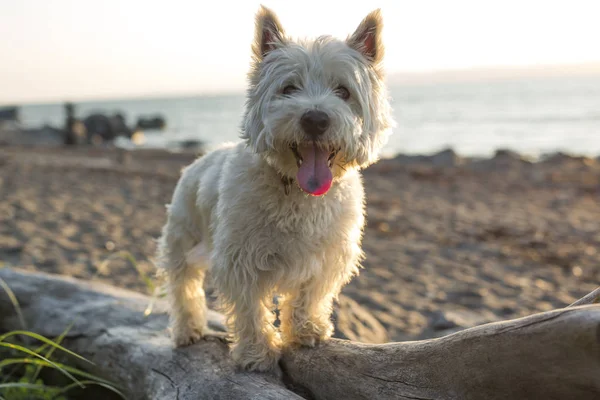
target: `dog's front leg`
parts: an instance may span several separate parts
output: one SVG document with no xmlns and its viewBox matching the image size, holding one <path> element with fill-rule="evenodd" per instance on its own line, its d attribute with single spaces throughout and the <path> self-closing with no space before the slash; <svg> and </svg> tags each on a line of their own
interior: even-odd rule
<svg viewBox="0 0 600 400">
<path fill-rule="evenodd" d="M 266 296 L 254 288 L 245 287 L 239 289 L 232 297 L 230 292 L 226 300 L 229 305 L 229 315 L 231 328 L 234 334 L 234 344 L 232 355 L 235 362 L 244 369 L 256 371 L 272 371 L 276 370 L 280 355 L 280 337 L 273 324 L 275 316 L 267 306 L 269 302 Z"/>
<path fill-rule="evenodd" d="M 282 337 L 284 343 L 288 345 L 297 344 L 312 347 L 318 342 L 330 338 L 333 332 L 333 326 L 330 319 L 334 297 L 339 289 L 331 287 L 332 283 L 326 279 L 312 279 L 301 286 L 299 290 L 290 293 L 284 298 L 280 316 Z"/>
</svg>

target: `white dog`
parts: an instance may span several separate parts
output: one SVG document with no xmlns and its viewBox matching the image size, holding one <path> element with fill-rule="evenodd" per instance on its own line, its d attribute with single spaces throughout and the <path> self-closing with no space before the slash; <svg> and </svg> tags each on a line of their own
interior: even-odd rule
<svg viewBox="0 0 600 400">
<path fill-rule="evenodd" d="M 234 336 L 233 357 L 239 365 L 251 370 L 267 371 L 276 367 L 282 345 L 298 344 L 310 346 L 331 336 L 333 328 L 330 318 L 333 303 L 341 289 L 357 272 L 362 258 L 361 241 L 364 219 L 364 191 L 359 170 L 375 161 L 393 126 L 382 69 L 383 47 L 381 41 L 382 22 L 379 10 L 370 13 L 345 41 L 323 36 L 311 41 L 295 41 L 286 36 L 276 15 L 262 6 L 256 17 L 256 29 L 245 112 L 242 127 L 242 144 L 225 146 L 202 157 L 183 170 L 168 209 L 168 219 L 159 242 L 159 265 L 167 278 L 174 341 L 177 346 L 192 344 L 206 334 L 206 306 L 203 284 L 206 271 L 210 267 Z M 273 326 L 273 293 L 283 295 L 280 305 L 281 336 Z"/>
</svg>

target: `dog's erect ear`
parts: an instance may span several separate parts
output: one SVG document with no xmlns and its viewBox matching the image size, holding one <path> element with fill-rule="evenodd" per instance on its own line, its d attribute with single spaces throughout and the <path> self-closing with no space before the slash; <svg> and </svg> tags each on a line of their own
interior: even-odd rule
<svg viewBox="0 0 600 400">
<path fill-rule="evenodd" d="M 262 59 L 271 51 L 279 46 L 283 45 L 284 32 L 278 19 L 274 12 L 267 8 L 261 5 L 260 9 L 256 15 L 255 37 L 252 47 L 254 54 L 258 59 Z"/>
<path fill-rule="evenodd" d="M 381 32 L 383 24 L 380 8 L 373 11 L 366 16 L 352 35 L 346 41 L 348 45 L 361 53 L 370 61 L 375 64 L 379 62 L 383 59 L 384 49 L 381 37 Z"/>
</svg>

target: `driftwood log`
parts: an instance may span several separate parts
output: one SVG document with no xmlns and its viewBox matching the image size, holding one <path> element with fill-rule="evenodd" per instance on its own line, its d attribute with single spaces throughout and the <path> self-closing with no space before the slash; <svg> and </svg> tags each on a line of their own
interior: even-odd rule
<svg viewBox="0 0 600 400">
<path fill-rule="evenodd" d="M 21 304 L 27 328 L 49 337 L 56 337 L 70 324 L 74 324 L 63 344 L 95 362 L 94 372 L 121 385 L 134 399 L 346 399 L 600 399 L 600 305 L 595 304 L 600 297 L 600 288 L 569 307 L 523 318 L 484 325 L 432 340 L 374 345 L 338 340 L 332 340 L 313 349 L 287 349 L 282 360 L 283 378 L 237 371 L 228 355 L 228 345 L 219 339 L 207 340 L 185 349 L 172 349 L 168 334 L 164 304 L 159 302 L 150 316 L 144 316 L 144 311 L 150 299 L 146 296 L 104 285 L 37 273 L 26 273 L 5 268 L 0 270 L 0 278 L 7 282 Z M 0 292 L 0 332 L 22 328 L 7 296 Z M 222 315 L 211 313 L 212 329 L 222 328 Z"/>
</svg>

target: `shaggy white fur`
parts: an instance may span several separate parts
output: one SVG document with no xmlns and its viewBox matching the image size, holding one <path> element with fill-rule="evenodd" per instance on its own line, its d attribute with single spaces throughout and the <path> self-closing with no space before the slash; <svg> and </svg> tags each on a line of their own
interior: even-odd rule
<svg viewBox="0 0 600 400">
<path fill-rule="evenodd" d="M 168 209 L 168 219 L 159 241 L 158 258 L 160 267 L 167 277 L 174 341 L 177 346 L 189 345 L 207 334 L 205 296 L 202 287 L 206 271 L 210 267 L 234 336 L 233 356 L 239 365 L 251 370 L 272 370 L 277 366 L 281 345 L 312 345 L 331 336 L 333 328 L 330 318 L 333 302 L 343 286 L 357 273 L 363 254 L 360 246 L 364 221 L 364 192 L 359 169 L 376 161 L 393 125 L 382 70 L 381 16 L 378 10 L 368 15 L 353 34 L 344 41 L 325 36 L 313 40 L 295 41 L 287 37 L 272 11 L 262 7 L 256 17 L 256 31 L 245 113 L 242 126 L 243 143 L 226 145 L 202 157 L 184 169 Z M 273 293 L 281 294 L 281 335 L 273 326 Z"/>
</svg>

